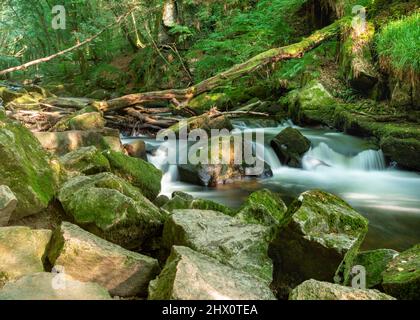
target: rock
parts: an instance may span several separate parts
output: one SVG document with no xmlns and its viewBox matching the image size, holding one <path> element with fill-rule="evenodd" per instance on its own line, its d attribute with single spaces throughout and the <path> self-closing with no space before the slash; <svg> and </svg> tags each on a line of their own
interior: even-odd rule
<svg viewBox="0 0 420 320">
<path fill-rule="evenodd" d="M 102 151 L 108 149 L 116 151 L 122 151 L 123 149 L 120 139 L 120 135 L 118 130 L 105 128 L 104 130 L 82 131 L 49 132 L 35 132 L 34 134 L 41 144 L 43 148 L 52 153 L 59 155 L 64 155 L 70 152 L 78 149 L 82 147 L 95 146 L 97 149 Z"/>
<path fill-rule="evenodd" d="M 67 154 L 60 158 L 60 162 L 62 163 L 66 170 L 78 172 L 89 175 L 90 174 L 95 174 L 103 172 L 112 171 L 108 160 L 94 145 L 89 147 L 83 147 Z"/>
<path fill-rule="evenodd" d="M 147 289 L 149 282 L 159 274 L 160 268 L 157 260 L 134 252 L 129 251 L 87 232 L 77 226 L 64 221 L 58 230 L 55 231 L 48 256 L 49 260 L 57 269 L 62 268 L 66 274 L 77 280 L 84 282 L 92 282 L 97 283 L 104 287 L 114 296 L 126 297 L 141 296 L 147 296 Z"/>
<path fill-rule="evenodd" d="M 397 251 L 390 249 L 378 249 L 376 250 L 366 251 L 358 253 L 353 262 L 353 266 L 363 266 L 366 271 L 366 288 L 374 288 L 379 286 L 382 282 L 382 273 L 386 268 L 388 263 L 395 257 L 399 254 Z M 345 285 L 350 285 L 351 283 L 352 273 L 349 279 Z"/>
<path fill-rule="evenodd" d="M 127 151 L 128 155 L 135 158 L 139 158 L 147 161 L 147 151 L 145 142 L 141 140 L 136 140 L 124 145 L 124 149 Z"/>
<path fill-rule="evenodd" d="M 3 100 L 3 104 L 6 105 L 10 102 L 22 96 L 24 92 L 20 92 L 12 90 L 6 87 L 0 87 L 0 99 Z"/>
<path fill-rule="evenodd" d="M 381 147 L 385 155 L 395 161 L 402 166 L 413 169 L 420 170 L 420 140 L 415 138 L 401 138 L 390 136 L 388 136 L 381 140 Z"/>
<path fill-rule="evenodd" d="M 20 123 L 5 119 L 0 119 L 0 184 L 8 186 L 15 195 L 18 201 L 16 209 L 13 213 L 11 218 L 12 220 L 35 214 L 46 208 L 53 197 L 55 192 L 55 188 L 52 170 L 49 165 L 49 161 L 47 153 L 43 150 L 41 146 L 28 129 L 24 128 Z"/>
<path fill-rule="evenodd" d="M 377 290 L 365 289 L 356 289 L 326 282 L 319 281 L 311 279 L 304 282 L 295 288 L 291 293 L 288 300 L 394 300 L 396 299 Z"/>
<path fill-rule="evenodd" d="M 71 179 L 65 183 L 58 194 L 58 198 L 62 204 L 64 209 L 74 220 L 76 224 L 100 237 L 129 249 L 135 249 L 153 246 L 153 241 L 161 232 L 165 216 L 137 189 L 124 180 L 110 173 L 101 173 L 93 176 L 79 176 Z"/>
<path fill-rule="evenodd" d="M 80 282 L 72 279 L 66 275 L 42 272 L 28 275 L 14 282 L 6 284 L 0 291 L 0 300 L 112 300 L 107 290 L 97 284 Z"/>
<path fill-rule="evenodd" d="M 248 198 L 235 217 L 248 223 L 260 224 L 268 227 L 279 226 L 283 224 L 285 219 L 285 215 L 287 208 L 279 194 L 274 193 L 267 189 L 263 189 L 252 193 Z"/>
<path fill-rule="evenodd" d="M 161 208 L 169 212 L 173 212 L 174 210 L 185 209 L 211 210 L 221 212 L 228 215 L 233 216 L 234 213 L 233 210 L 223 205 L 210 200 L 202 199 L 195 199 L 191 196 L 187 194 L 180 192 L 173 192 L 173 198 L 167 201 Z"/>
<path fill-rule="evenodd" d="M 304 154 L 309 150 L 311 146 L 311 142 L 305 137 L 296 129 L 289 127 L 280 132 L 271 142 L 271 145 L 276 153 L 282 164 L 287 165 L 293 167 L 302 167 L 301 161 Z"/>
<path fill-rule="evenodd" d="M 334 114 L 334 110 L 337 103 L 330 93 L 325 88 L 320 82 L 313 80 L 308 83 L 304 88 L 291 91 L 286 98 L 289 110 L 289 115 L 295 123 L 301 124 L 316 125 L 331 122 Z"/>
<path fill-rule="evenodd" d="M 228 117 L 224 116 L 215 117 L 211 117 L 207 114 L 203 114 L 203 115 L 191 117 L 184 121 L 182 121 L 172 126 L 166 130 L 163 134 L 174 133 L 179 136 L 182 131 L 189 132 L 196 129 L 201 129 L 205 131 L 209 134 L 211 134 L 211 130 L 221 130 L 225 129 L 229 131 L 233 130 L 233 126 Z"/>
<path fill-rule="evenodd" d="M 44 271 L 43 261 L 46 253 L 47 247 L 50 241 L 52 232 L 49 230 L 33 230 L 27 227 L 2 227 L 0 230 L 0 280 L 14 280 L 28 274 Z"/>
<path fill-rule="evenodd" d="M 104 129 L 105 125 L 105 120 L 100 112 L 87 112 L 89 113 L 84 113 L 76 116 L 70 119 L 69 122 L 69 126 L 71 130 L 100 130 Z"/>
<path fill-rule="evenodd" d="M 159 277 L 151 282 L 149 288 L 149 299 L 152 300 L 274 300 L 275 298 L 266 283 L 246 273 L 237 270 L 222 264 L 216 260 L 186 247 L 174 246 L 163 270 Z"/>
<path fill-rule="evenodd" d="M 160 195 L 152 202 L 159 208 L 160 208 L 166 204 L 166 203 L 170 201 L 169 197 L 165 195 Z"/>
<path fill-rule="evenodd" d="M 333 282 L 333 280 L 345 282 L 348 278 L 354 258 L 367 232 L 368 221 L 341 199 L 329 193 L 314 190 L 302 193 L 290 206 L 286 216 L 289 221 L 285 226 L 278 231 L 277 235 L 270 248 L 270 254 L 274 264 L 274 279 L 273 284 L 280 297 L 286 298 L 292 289 L 304 281 L 310 279 Z"/>
<path fill-rule="evenodd" d="M 6 226 L 8 223 L 11 216 L 11 215 L 16 208 L 17 204 L 17 199 L 13 192 L 12 192 L 8 186 L 0 186 L 0 227 L 2 226 Z"/>
<path fill-rule="evenodd" d="M 110 150 L 108 150 L 103 153 L 109 162 L 113 173 L 128 181 L 140 190 L 145 197 L 152 201 L 159 195 L 161 188 L 162 172 L 151 164 L 143 160 L 127 156 L 121 153 Z"/>
<path fill-rule="evenodd" d="M 188 107 L 195 111 L 199 115 L 203 114 L 207 112 L 214 107 L 218 107 L 219 110 L 224 108 L 222 107 L 229 103 L 229 98 L 226 94 L 222 93 L 204 93 L 190 100 L 188 104 Z"/>
<path fill-rule="evenodd" d="M 391 261 L 388 264 L 386 269 L 383 273 L 383 281 L 382 285 L 385 293 L 392 295 L 398 299 L 407 300 L 420 300 L 420 246 L 419 244 L 401 253 Z"/>
<path fill-rule="evenodd" d="M 269 228 L 263 226 L 246 224 L 241 221 L 219 212 L 202 210 L 175 210 L 171 216 L 166 220 L 163 233 L 163 247 L 168 250 L 174 245 L 185 246 L 212 257 L 224 264 L 228 265 L 236 269 L 249 273 L 271 283 L 272 275 L 272 263 L 267 254 L 268 246 L 271 237 L 271 233 Z"/>
</svg>

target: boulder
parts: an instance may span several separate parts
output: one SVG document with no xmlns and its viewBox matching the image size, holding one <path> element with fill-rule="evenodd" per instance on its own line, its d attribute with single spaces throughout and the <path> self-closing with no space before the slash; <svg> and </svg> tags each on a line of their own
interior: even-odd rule
<svg viewBox="0 0 420 320">
<path fill-rule="evenodd" d="M 153 245 L 153 239 L 161 233 L 165 216 L 137 189 L 124 180 L 110 173 L 102 173 L 92 176 L 78 176 L 67 181 L 60 190 L 58 197 L 64 209 L 74 220 L 76 224 L 100 237 L 129 249 L 135 249 Z"/>
<path fill-rule="evenodd" d="M 58 230 L 54 233 L 48 256 L 49 260 L 57 269 L 62 268 L 66 274 L 77 280 L 84 282 L 95 282 L 106 288 L 113 296 L 127 297 L 140 296 L 147 296 L 147 289 L 149 282 L 159 274 L 160 268 L 157 260 L 141 254 L 129 251 L 85 231 L 77 226 L 64 221 Z"/>
<path fill-rule="evenodd" d="M 162 172 L 153 165 L 141 159 L 130 157 L 123 154 L 123 153 L 108 150 L 103 153 L 109 162 L 113 173 L 128 181 L 133 185 L 141 190 L 142 194 L 147 198 L 152 201 L 158 196 L 161 190 L 161 186 Z"/>
<path fill-rule="evenodd" d="M 278 292 L 279 297 L 286 298 L 292 289 L 304 281 L 310 279 L 325 281 L 345 282 L 348 278 L 354 258 L 367 232 L 368 226 L 367 220 L 341 199 L 329 193 L 315 190 L 302 193 L 290 206 L 286 216 L 289 221 L 278 231 L 277 235 L 270 248 L 270 255 L 274 263 L 273 285 Z"/>
<path fill-rule="evenodd" d="M 413 169 L 420 170 L 420 140 L 416 138 L 400 138 L 392 136 L 387 136 L 382 139 L 381 143 L 381 147 L 385 155 L 395 161 L 399 164 L 404 167 Z"/>
<path fill-rule="evenodd" d="M 207 114 L 203 114 L 203 115 L 191 117 L 184 121 L 182 121 L 174 125 L 167 129 L 166 133 L 170 132 L 175 133 L 178 137 L 182 130 L 189 132 L 196 129 L 201 129 L 205 131 L 209 134 L 211 134 L 211 130 L 221 130 L 225 129 L 229 131 L 233 130 L 233 126 L 231 122 L 228 117 L 222 115 L 218 117 L 212 117 Z"/>
<path fill-rule="evenodd" d="M 222 264 L 215 259 L 197 252 L 187 247 L 174 246 L 163 270 L 159 277 L 151 282 L 149 288 L 149 299 L 152 300 L 275 300 L 274 296 L 265 282 L 248 274 L 230 267 Z"/>
<path fill-rule="evenodd" d="M 17 199 L 13 192 L 12 192 L 8 186 L 0 186 L 0 227 L 2 226 L 6 226 L 8 223 L 12 213 L 16 208 L 17 204 Z"/>
<path fill-rule="evenodd" d="M 304 154 L 309 150 L 311 146 L 311 142 L 305 137 L 301 134 L 299 130 L 289 127 L 280 132 L 271 142 L 271 145 L 280 160 L 282 164 L 287 165 L 293 167 L 302 167 L 301 161 Z"/>
<path fill-rule="evenodd" d="M 69 126 L 71 130 L 99 130 L 104 129 L 105 125 L 105 120 L 100 112 L 90 112 L 86 113 L 83 113 L 79 115 L 77 115 L 69 120 Z"/>
<path fill-rule="evenodd" d="M 47 154 L 29 130 L 24 127 L 19 123 L 4 118 L 0 120 L 0 184 L 8 186 L 15 195 L 18 201 L 16 209 L 13 213 L 11 218 L 12 220 L 35 214 L 46 208 L 53 197 L 55 192 L 55 188 L 52 170 L 49 165 L 49 159 Z"/>
<path fill-rule="evenodd" d="M 83 174 L 93 174 L 110 171 L 111 169 L 108 159 L 94 146 L 88 147 L 83 147 L 67 154 L 61 157 L 60 161 L 66 170 L 74 172 L 79 172 Z"/>
<path fill-rule="evenodd" d="M 382 286 L 385 292 L 399 299 L 406 300 L 420 300 L 420 244 L 419 244 L 401 253 L 388 263 L 386 270 L 382 273 L 383 279 Z"/>
<path fill-rule="evenodd" d="M 399 254 L 397 251 L 390 249 L 378 249 L 358 253 L 353 262 L 353 266 L 361 266 L 365 268 L 366 272 L 366 288 L 373 288 L 377 287 L 381 285 L 383 279 L 382 274 L 385 269 L 390 261 Z M 353 274 L 350 272 L 350 277 L 345 285 L 350 285 Z"/>
<path fill-rule="evenodd" d="M 116 151 L 122 151 L 123 149 L 120 138 L 120 134 L 118 130 L 106 128 L 102 130 L 76 131 L 54 132 L 35 132 L 34 134 L 41 144 L 43 148 L 52 153 L 59 155 L 64 155 L 70 152 L 78 149 L 82 147 L 95 146 L 97 149 L 102 151 L 108 149 Z"/>
<path fill-rule="evenodd" d="M 396 299 L 377 290 L 367 289 L 357 289 L 340 285 L 311 279 L 304 282 L 295 288 L 291 293 L 288 300 L 394 300 Z"/>
<path fill-rule="evenodd" d="M 7 283 L 0 291 L 0 300 L 112 300 L 106 289 L 94 283 L 85 283 L 74 280 L 70 277 L 63 274 L 58 274 L 41 272 L 25 276 L 15 282 Z"/>
<path fill-rule="evenodd" d="M 263 189 L 252 193 L 247 199 L 235 217 L 248 223 L 260 224 L 268 227 L 281 226 L 285 221 L 285 215 L 287 208 L 279 194 L 274 193 L 267 189 Z"/>
<path fill-rule="evenodd" d="M 222 213 L 208 210 L 175 210 L 165 223 L 162 242 L 164 247 L 168 250 L 174 245 L 185 246 L 214 258 L 224 264 L 259 277 L 269 283 L 272 278 L 272 263 L 267 254 L 268 246 L 271 236 L 270 228 L 258 225 L 250 225 Z"/>
<path fill-rule="evenodd" d="M 139 158 L 145 160 L 147 160 L 147 152 L 146 143 L 142 140 L 135 140 L 124 145 L 124 149 L 127 151 L 128 155 L 135 158 Z"/>
<path fill-rule="evenodd" d="M 43 263 L 47 248 L 50 241 L 52 232 L 49 230 L 33 230 L 27 227 L 18 227 L 4 227 L 0 228 L 0 283 L 3 281 L 14 280 L 28 274 L 45 271 Z"/>
</svg>

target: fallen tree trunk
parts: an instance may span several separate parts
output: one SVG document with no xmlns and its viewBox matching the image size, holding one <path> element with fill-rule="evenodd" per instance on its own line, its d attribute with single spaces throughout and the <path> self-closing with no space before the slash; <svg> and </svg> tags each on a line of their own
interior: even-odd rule
<svg viewBox="0 0 420 320">
<path fill-rule="evenodd" d="M 244 75 L 252 72 L 259 68 L 268 64 L 301 57 L 307 52 L 315 48 L 325 41 L 337 35 L 344 20 L 341 19 L 326 27 L 315 32 L 311 35 L 299 42 L 285 47 L 271 49 L 260 54 L 243 63 L 236 65 L 230 69 L 205 80 L 193 86 L 183 89 L 175 89 L 151 92 L 132 94 L 107 101 L 102 103 L 101 109 L 105 112 L 126 108 L 134 105 L 153 102 L 168 101 L 172 102 L 176 105 L 183 105 L 194 97 L 219 87 L 228 81 L 232 81 L 239 78 Z"/>
</svg>

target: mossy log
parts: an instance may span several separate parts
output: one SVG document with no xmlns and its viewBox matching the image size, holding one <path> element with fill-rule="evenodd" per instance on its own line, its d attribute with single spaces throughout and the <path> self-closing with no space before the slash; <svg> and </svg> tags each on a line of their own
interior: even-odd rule
<svg viewBox="0 0 420 320">
<path fill-rule="evenodd" d="M 311 35 L 305 38 L 300 42 L 283 47 L 271 49 L 260 54 L 243 63 L 234 66 L 228 70 L 220 73 L 193 86 L 183 89 L 173 89 L 160 91 L 132 94 L 106 101 L 101 104 L 101 110 L 105 112 L 126 108 L 130 106 L 146 103 L 162 101 L 170 101 L 177 105 L 181 105 L 194 97 L 219 87 L 229 81 L 233 81 L 266 65 L 277 62 L 296 58 L 300 58 L 307 52 L 317 47 L 325 41 L 330 39 L 340 33 L 340 27 L 347 19 L 343 18 L 322 29 L 316 31 Z"/>
</svg>

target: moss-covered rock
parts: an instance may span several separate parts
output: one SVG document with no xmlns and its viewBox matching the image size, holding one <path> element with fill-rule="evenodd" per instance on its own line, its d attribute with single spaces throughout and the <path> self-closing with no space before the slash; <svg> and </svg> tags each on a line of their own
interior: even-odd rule
<svg viewBox="0 0 420 320">
<path fill-rule="evenodd" d="M 152 258 L 126 250 L 85 231 L 77 226 L 64 221 L 54 234 L 49 251 L 48 258 L 52 265 L 64 267 L 65 273 L 75 279 L 84 282 L 92 282 L 97 283 L 104 287 L 113 295 L 122 297 L 147 296 L 147 289 L 149 282 L 159 274 L 160 270 L 158 261 Z"/>
<path fill-rule="evenodd" d="M 295 288 L 291 293 L 288 300 L 394 300 L 396 299 L 377 290 L 369 290 L 356 289 L 326 282 L 319 281 L 311 279 L 304 282 Z"/>
<path fill-rule="evenodd" d="M 420 299 L 420 245 L 417 245 L 401 253 L 391 261 L 388 264 L 386 269 L 383 273 L 383 281 L 382 285 L 385 292 L 399 299 L 410 300 L 416 300 Z"/>
<path fill-rule="evenodd" d="M 311 142 L 305 137 L 301 134 L 299 130 L 289 127 L 282 131 L 271 141 L 271 145 L 282 163 L 289 166 L 294 167 L 301 167 L 301 160 L 303 155 L 309 150 L 311 146 Z"/>
<path fill-rule="evenodd" d="M 70 277 L 63 274 L 41 272 L 25 276 L 15 282 L 8 283 L 0 291 L 0 300 L 112 300 L 106 289 L 97 284 L 81 282 L 74 280 Z"/>
<path fill-rule="evenodd" d="M 197 115 L 200 115 L 206 112 L 215 107 L 222 108 L 227 104 L 229 100 L 228 96 L 224 93 L 204 93 L 194 98 L 188 102 L 188 107 L 194 110 Z"/>
<path fill-rule="evenodd" d="M 420 170 L 420 139 L 410 138 L 404 138 L 402 139 L 390 136 L 384 137 L 381 142 L 381 147 L 385 155 L 389 157 L 396 162 L 401 165 L 410 168 Z"/>
<path fill-rule="evenodd" d="M 49 230 L 33 230 L 27 227 L 2 227 L 0 230 L 0 273 L 4 279 L 10 281 L 15 280 L 25 275 L 44 271 L 44 258 L 46 254 L 47 247 L 50 241 L 52 232 Z"/>
<path fill-rule="evenodd" d="M 105 126 L 105 120 L 99 112 L 90 112 L 88 113 L 84 113 L 76 116 L 69 120 L 69 126 L 71 130 L 94 130 L 103 129 Z"/>
<path fill-rule="evenodd" d="M 13 192 L 12 192 L 8 186 L 6 186 L 2 185 L 1 187 L 0 185 L 0 227 L 3 226 L 7 225 L 11 216 L 11 215 L 16 208 L 17 204 L 17 199 Z"/>
<path fill-rule="evenodd" d="M 281 226 L 285 221 L 285 215 L 287 208 L 279 194 L 274 193 L 267 189 L 263 189 L 252 193 L 248 198 L 235 217 L 248 223 L 260 224 L 268 227 Z"/>
<path fill-rule="evenodd" d="M 158 278 L 150 283 L 149 290 L 149 299 L 152 300 L 274 300 L 274 297 L 267 284 L 259 279 L 238 270 L 222 264 L 217 260 L 186 247 L 174 246 L 170 255 L 162 272 Z"/>
<path fill-rule="evenodd" d="M 353 262 L 353 266 L 361 266 L 365 268 L 366 272 L 366 288 L 374 288 L 379 286 L 382 282 L 382 273 L 386 268 L 388 264 L 392 259 L 398 255 L 397 251 L 390 249 L 378 249 L 358 253 Z M 350 277 L 345 285 L 351 285 L 351 273 Z"/>
<path fill-rule="evenodd" d="M 99 150 L 103 151 L 109 149 L 116 151 L 122 151 L 123 149 L 120 138 L 119 130 L 104 128 L 106 129 L 100 130 L 78 131 L 50 132 L 35 132 L 34 134 L 41 144 L 44 149 L 57 155 L 64 155 L 70 152 L 78 149 L 82 147 L 94 146 Z"/>
<path fill-rule="evenodd" d="M 202 210 L 175 210 L 165 223 L 163 234 L 163 246 L 168 250 L 174 245 L 186 246 L 216 259 L 222 263 L 251 274 L 264 280 L 268 283 L 272 278 L 272 263 L 267 254 L 268 247 L 268 243 L 271 238 L 271 229 L 263 226 L 248 224 L 219 212 Z"/>
<path fill-rule="evenodd" d="M 71 152 L 65 155 L 60 158 L 60 162 L 62 163 L 66 170 L 75 172 L 79 172 L 83 174 L 95 174 L 110 171 L 111 169 L 108 159 L 94 146 L 84 147 L 77 150 Z"/>
<path fill-rule="evenodd" d="M 234 128 L 229 118 L 223 115 L 218 117 L 211 117 L 207 114 L 203 114 L 203 115 L 191 117 L 184 121 L 182 121 L 168 128 L 166 132 L 169 134 L 174 132 L 178 137 L 181 131 L 189 132 L 196 129 L 201 129 L 205 131 L 209 134 L 211 134 L 211 129 L 218 130 L 226 129 L 230 131 Z"/>
<path fill-rule="evenodd" d="M 133 185 L 141 190 L 142 194 L 147 198 L 152 201 L 159 195 L 161 188 L 162 172 L 151 164 L 141 159 L 131 157 L 127 156 L 122 153 L 110 150 L 106 150 L 103 154 L 109 161 L 113 173 L 128 181 Z"/>
<path fill-rule="evenodd" d="M 55 192 L 53 174 L 49 164 L 48 156 L 32 133 L 20 124 L 7 119 L 0 119 L 0 184 L 8 186 L 16 196 L 18 200 L 17 208 L 12 215 L 12 219 L 16 219 L 37 213 L 46 208 L 53 197 Z"/>
<path fill-rule="evenodd" d="M 287 297 L 291 289 L 308 279 L 314 279 L 322 281 L 345 281 L 348 277 L 354 259 L 368 229 L 368 221 L 341 199 L 331 194 L 316 190 L 302 193 L 290 206 L 286 215 L 289 221 L 278 233 L 270 248 L 270 254 L 274 263 L 274 285 L 280 297 Z"/>
<path fill-rule="evenodd" d="M 64 209 L 74 220 L 76 224 L 100 237 L 129 249 L 146 248 L 148 249 L 154 245 L 154 240 L 161 232 L 165 216 L 137 189 L 124 180 L 110 173 L 102 173 L 92 176 L 80 176 L 71 179 L 64 184 L 59 193 L 58 197 Z"/>
</svg>

